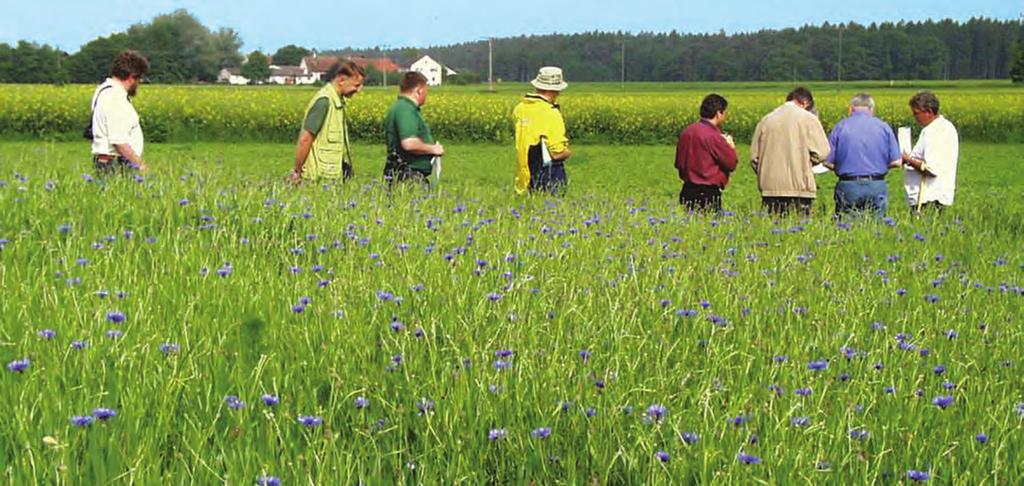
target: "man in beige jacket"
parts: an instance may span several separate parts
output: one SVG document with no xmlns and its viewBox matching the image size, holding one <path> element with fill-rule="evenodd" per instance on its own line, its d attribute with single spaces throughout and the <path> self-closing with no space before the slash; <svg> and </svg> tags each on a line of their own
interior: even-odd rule
<svg viewBox="0 0 1024 486">
<path fill-rule="evenodd" d="M 811 167 L 826 161 L 831 149 L 827 136 L 819 120 L 812 112 L 814 105 L 813 96 L 807 88 L 798 87 L 787 95 L 787 102 L 763 118 L 756 127 L 751 144 L 752 168 L 757 175 L 762 198 L 762 206 L 772 214 L 785 214 L 795 209 L 805 215 L 809 215 L 815 198 L 817 187 Z"/>
</svg>

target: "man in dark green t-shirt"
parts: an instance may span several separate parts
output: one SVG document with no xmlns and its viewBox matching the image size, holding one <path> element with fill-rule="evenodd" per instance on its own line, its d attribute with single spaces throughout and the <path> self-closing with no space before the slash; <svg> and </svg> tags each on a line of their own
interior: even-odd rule
<svg viewBox="0 0 1024 486">
<path fill-rule="evenodd" d="M 420 108 L 427 102 L 428 92 L 427 78 L 419 72 L 408 72 L 403 76 L 400 86 L 400 96 L 391 106 L 386 116 L 385 127 L 388 155 L 384 171 L 384 178 L 390 184 L 396 181 L 414 180 L 426 182 L 433 169 L 432 163 L 433 159 L 444 155 L 444 147 L 435 141 L 428 126 L 421 115 Z"/>
</svg>

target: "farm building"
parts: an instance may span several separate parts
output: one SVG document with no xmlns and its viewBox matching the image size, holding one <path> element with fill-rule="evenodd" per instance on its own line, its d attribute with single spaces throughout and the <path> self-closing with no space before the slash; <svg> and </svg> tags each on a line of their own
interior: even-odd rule
<svg viewBox="0 0 1024 486">
<path fill-rule="evenodd" d="M 240 68 L 224 68 L 219 73 L 217 81 L 219 83 L 224 83 L 234 85 L 247 85 L 250 81 L 249 79 L 241 75 Z"/>
<path fill-rule="evenodd" d="M 444 77 L 448 76 L 457 75 L 457 72 L 435 60 L 428 55 L 423 57 L 411 65 L 408 71 L 414 71 L 423 74 L 427 79 L 429 86 L 439 86 L 443 84 Z"/>
</svg>

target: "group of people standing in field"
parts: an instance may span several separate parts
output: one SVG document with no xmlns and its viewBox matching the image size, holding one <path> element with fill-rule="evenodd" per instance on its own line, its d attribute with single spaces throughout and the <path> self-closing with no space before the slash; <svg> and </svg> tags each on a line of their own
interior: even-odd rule
<svg viewBox="0 0 1024 486">
<path fill-rule="evenodd" d="M 751 139 L 751 165 L 757 176 L 763 208 L 774 215 L 795 212 L 810 214 L 817 191 L 814 166 L 818 165 L 835 172 L 838 178 L 834 194 L 836 215 L 867 211 L 884 217 L 889 205 L 889 194 L 886 176 L 889 170 L 902 167 L 908 203 L 914 212 L 939 211 L 953 204 L 959 152 L 959 140 L 955 126 L 941 115 L 939 100 L 932 92 L 919 92 L 910 99 L 909 105 L 915 119 L 923 128 L 918 141 L 909 152 L 902 149 L 891 127 L 875 116 L 875 101 L 867 92 L 856 95 L 850 100 L 848 115 L 827 136 L 817 116 L 812 93 L 804 88 L 796 88 L 788 94 L 786 102 L 760 120 Z M 702 101 L 699 121 L 684 129 L 678 137 L 675 166 L 683 183 L 679 202 L 696 211 L 722 209 L 722 193 L 739 162 L 733 139 L 721 130 L 727 116 L 727 99 L 711 93 Z"/>
<path fill-rule="evenodd" d="M 923 129 L 916 145 L 908 152 L 901 150 L 892 128 L 874 116 L 875 102 L 868 94 L 859 94 L 850 101 L 849 114 L 827 136 L 815 112 L 812 92 L 802 87 L 790 92 L 785 103 L 759 121 L 751 141 L 751 160 L 766 211 L 777 214 L 795 211 L 809 215 L 817 190 L 813 167 L 820 165 L 834 171 L 839 178 L 835 192 L 836 212 L 868 211 L 884 215 L 888 207 L 888 188 L 884 179 L 890 168 L 904 167 L 908 203 L 917 211 L 945 208 L 953 203 L 958 155 L 958 135 L 952 124 L 940 115 L 938 99 L 930 92 L 917 93 L 910 101 L 910 109 Z M 526 95 L 512 112 L 515 134 L 516 166 L 513 189 L 520 194 L 532 192 L 562 194 L 569 185 L 564 162 L 573 156 L 558 98 L 568 86 L 559 67 L 542 67 L 532 82 L 535 91 Z M 304 181 L 345 180 L 353 176 L 347 101 L 362 90 L 365 71 L 350 60 L 335 64 L 327 73 L 325 84 L 307 105 L 296 147 L 294 167 L 287 180 L 298 185 Z M 142 125 L 130 101 L 150 67 L 147 60 L 134 51 L 125 51 L 116 57 L 109 78 L 97 88 L 92 99 L 92 117 L 84 135 L 92 141 L 93 165 L 100 174 L 133 169 L 144 170 Z M 700 120 L 684 129 L 678 138 L 674 165 L 682 182 L 679 202 L 694 211 L 721 211 L 722 194 L 739 162 L 734 140 L 722 130 L 728 116 L 728 100 L 717 94 L 709 94 L 700 105 Z M 431 173 L 439 173 L 445 147 L 436 141 L 420 110 L 427 101 L 429 88 L 425 75 L 410 71 L 401 78 L 399 95 L 390 107 L 384 121 L 387 155 L 383 176 L 390 186 L 404 181 L 428 185 Z"/>
</svg>

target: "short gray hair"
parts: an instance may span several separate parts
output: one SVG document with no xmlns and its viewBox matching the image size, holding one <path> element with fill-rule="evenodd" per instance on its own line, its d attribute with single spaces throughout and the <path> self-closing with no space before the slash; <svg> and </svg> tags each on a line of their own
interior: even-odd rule
<svg viewBox="0 0 1024 486">
<path fill-rule="evenodd" d="M 870 110 L 874 110 L 876 105 L 874 100 L 870 94 L 866 93 L 859 93 L 851 99 L 850 106 L 854 108 L 867 108 Z"/>
</svg>

